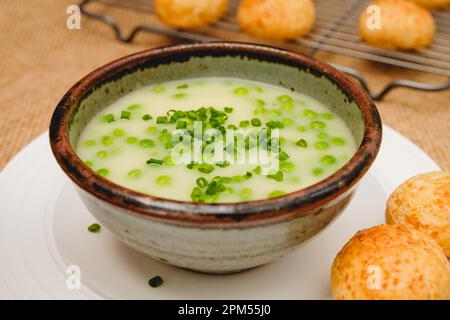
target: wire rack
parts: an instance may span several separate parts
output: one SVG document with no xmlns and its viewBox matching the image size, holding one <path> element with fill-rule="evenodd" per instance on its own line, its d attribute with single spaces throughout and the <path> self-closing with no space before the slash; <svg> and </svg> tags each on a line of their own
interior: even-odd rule
<svg viewBox="0 0 450 320">
<path fill-rule="evenodd" d="M 442 83 L 432 84 L 405 80 L 396 80 L 388 84 L 379 93 L 372 93 L 363 76 L 357 70 L 339 65 L 334 65 L 340 70 L 355 77 L 375 100 L 379 100 L 392 90 L 399 87 L 403 87 L 428 91 L 438 91 L 450 88 L 450 9 L 432 12 L 437 25 L 437 32 L 432 46 L 420 51 L 393 51 L 376 48 L 367 45 L 362 42 L 358 34 L 358 17 L 369 1 L 363 0 L 315 0 L 317 13 L 315 28 L 305 38 L 289 41 L 288 46 L 294 46 L 297 50 L 312 56 L 319 50 L 341 54 L 362 59 L 410 69 L 446 77 L 448 79 Z M 204 42 L 230 39 L 231 34 L 234 40 L 255 41 L 242 33 L 236 21 L 236 12 L 239 0 L 230 0 L 228 12 L 222 19 L 211 26 L 191 31 L 184 31 L 170 28 L 164 25 L 154 16 L 152 0 L 85 0 L 80 3 L 81 13 L 89 18 L 101 21 L 109 25 L 113 30 L 117 39 L 122 42 L 132 42 L 139 33 L 144 32 L 156 33 L 185 41 Z M 90 10 L 90 4 L 94 2 L 106 6 L 138 11 L 147 13 L 152 18 L 150 23 L 136 25 L 129 34 L 125 34 L 120 26 L 113 17 L 101 12 Z M 281 46 L 287 45 L 278 43 Z"/>
</svg>

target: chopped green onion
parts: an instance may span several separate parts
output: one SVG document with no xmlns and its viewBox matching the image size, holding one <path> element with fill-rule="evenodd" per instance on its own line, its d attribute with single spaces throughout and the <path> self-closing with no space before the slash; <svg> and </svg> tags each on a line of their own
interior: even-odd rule
<svg viewBox="0 0 450 320">
<path fill-rule="evenodd" d="M 99 151 L 98 150 L 97 155 L 98 157 L 103 159 L 107 157 L 108 156 L 108 152 L 103 150 Z"/>
<path fill-rule="evenodd" d="M 309 119 L 313 119 L 317 117 L 318 116 L 317 112 L 313 111 L 315 110 L 308 109 L 304 109 L 303 112 L 303 116 Z"/>
<path fill-rule="evenodd" d="M 196 180 L 196 184 L 201 188 L 203 188 L 207 186 L 208 185 L 208 181 L 203 177 L 201 177 Z"/>
<path fill-rule="evenodd" d="M 336 158 L 334 156 L 328 155 L 324 155 L 326 156 L 321 157 L 319 161 L 321 164 L 326 165 L 331 165 L 335 163 L 336 163 Z"/>
<path fill-rule="evenodd" d="M 239 87 L 234 90 L 234 94 L 241 96 L 243 96 L 248 95 L 249 91 L 247 88 L 243 87 Z"/>
<path fill-rule="evenodd" d="M 261 175 L 261 167 L 259 166 L 253 169 L 253 171 L 254 173 L 259 175 L 260 173 Z"/>
<path fill-rule="evenodd" d="M 197 170 L 203 173 L 209 174 L 210 173 L 214 170 L 214 166 L 206 163 L 201 163 L 203 164 L 198 165 L 197 169 L 199 169 Z"/>
<path fill-rule="evenodd" d="M 167 124 L 169 122 L 167 117 L 165 116 L 158 116 L 156 120 L 156 123 L 159 124 Z"/>
<path fill-rule="evenodd" d="M 285 102 L 287 103 L 283 103 L 281 106 L 281 109 L 285 111 L 289 111 L 293 110 L 294 106 L 292 102 Z"/>
<path fill-rule="evenodd" d="M 156 165 L 162 165 L 164 161 L 162 160 L 160 160 L 152 158 L 146 161 L 147 164 Z"/>
<path fill-rule="evenodd" d="M 319 141 L 314 144 L 314 145 L 316 149 L 321 150 L 325 150 L 329 148 L 329 144 L 327 142 L 323 141 Z"/>
<path fill-rule="evenodd" d="M 158 128 L 155 126 L 151 126 L 147 128 L 147 133 L 152 134 L 158 132 Z"/>
<path fill-rule="evenodd" d="M 144 148 L 151 148 L 155 146 L 155 142 L 153 140 L 149 139 L 142 139 L 139 143 L 140 146 Z"/>
<path fill-rule="evenodd" d="M 190 86 L 187 84 L 184 84 L 177 86 L 177 89 L 186 89 Z"/>
<path fill-rule="evenodd" d="M 321 132 L 317 134 L 317 137 L 320 139 L 326 139 L 330 136 L 325 132 Z"/>
<path fill-rule="evenodd" d="M 128 176 L 133 179 L 135 179 L 142 175 L 142 171 L 138 169 L 133 169 L 135 170 L 132 170 L 128 172 Z"/>
<path fill-rule="evenodd" d="M 286 171 L 287 172 L 292 171 L 295 167 L 295 165 L 293 163 L 289 162 L 285 162 L 287 161 L 280 163 L 280 168 L 282 171 Z"/>
<path fill-rule="evenodd" d="M 192 192 L 191 194 L 191 198 L 193 202 L 203 202 L 205 201 L 203 192 L 199 187 L 195 187 Z"/>
<path fill-rule="evenodd" d="M 233 112 L 233 108 L 231 107 L 225 107 L 224 110 L 226 113 L 232 113 Z"/>
<path fill-rule="evenodd" d="M 325 119 L 329 120 L 332 119 L 333 119 L 333 115 L 330 113 L 323 113 L 321 116 Z"/>
<path fill-rule="evenodd" d="M 187 122 L 183 120 L 180 120 L 177 122 L 176 129 L 185 129 L 187 126 Z"/>
<path fill-rule="evenodd" d="M 123 119 L 130 120 L 131 114 L 131 112 L 123 110 L 122 112 L 121 110 L 121 119 Z"/>
<path fill-rule="evenodd" d="M 166 156 L 163 160 L 163 163 L 167 165 L 174 165 L 174 160 L 173 162 L 172 156 L 168 155 L 170 156 Z"/>
<path fill-rule="evenodd" d="M 292 119 L 286 118 L 285 120 L 284 118 L 282 122 L 285 127 L 287 127 L 291 126 L 294 122 Z"/>
<path fill-rule="evenodd" d="M 277 190 L 272 192 L 267 196 L 270 198 L 274 198 L 279 197 L 285 195 L 285 192 L 280 190 Z"/>
<path fill-rule="evenodd" d="M 173 96 L 175 99 L 180 99 L 185 97 L 188 95 L 185 93 L 178 93 Z"/>
<path fill-rule="evenodd" d="M 240 194 L 241 197 L 245 200 L 246 200 L 250 198 L 251 198 L 252 194 L 252 189 L 248 188 L 245 188 L 241 190 L 239 194 Z"/>
<path fill-rule="evenodd" d="M 321 168 L 314 168 L 312 172 L 314 175 L 318 176 L 322 174 L 323 173 L 323 169 Z"/>
<path fill-rule="evenodd" d="M 277 172 L 277 173 L 269 175 L 267 175 L 268 178 L 273 179 L 279 182 L 283 181 L 283 173 L 280 171 Z"/>
<path fill-rule="evenodd" d="M 95 224 L 92 224 L 87 228 L 89 232 L 93 233 L 97 233 L 101 231 L 101 226 L 97 223 L 93 223 Z"/>
<path fill-rule="evenodd" d="M 93 162 L 91 161 L 85 161 L 86 166 L 90 167 L 90 169 L 93 165 Z"/>
<path fill-rule="evenodd" d="M 282 151 L 278 154 L 278 158 L 280 161 L 284 161 L 288 159 L 289 159 L 289 155 L 286 152 Z"/>
<path fill-rule="evenodd" d="M 109 170 L 104 168 L 97 170 L 98 171 L 96 172 L 102 176 L 107 176 L 109 174 Z"/>
<path fill-rule="evenodd" d="M 89 147 L 94 145 L 97 143 L 93 140 L 86 140 L 84 143 L 85 146 Z"/>
<path fill-rule="evenodd" d="M 146 114 L 141 118 L 145 121 L 147 121 L 153 119 L 153 118 L 150 114 Z"/>
<path fill-rule="evenodd" d="M 314 130 L 321 130 L 325 128 L 326 126 L 326 124 L 324 122 L 320 121 L 314 121 L 310 123 L 310 127 Z"/>
<path fill-rule="evenodd" d="M 247 126 L 251 123 L 247 120 L 242 120 L 244 121 L 240 121 L 239 126 L 239 127 L 244 128 L 249 127 Z"/>
<path fill-rule="evenodd" d="M 102 136 L 102 144 L 106 146 L 112 145 L 114 143 L 114 139 L 113 138 L 108 136 L 104 136 L 103 138 Z"/>
<path fill-rule="evenodd" d="M 132 144 L 136 143 L 138 139 L 135 137 L 129 137 L 126 139 L 126 143 L 131 144 Z"/>
<path fill-rule="evenodd" d="M 298 132 L 303 132 L 307 131 L 307 128 L 303 126 L 298 126 L 297 129 Z"/>
<path fill-rule="evenodd" d="M 230 164 L 229 162 L 225 161 L 223 162 L 216 163 L 216 167 L 217 166 L 221 168 L 225 168 L 229 166 Z"/>
<path fill-rule="evenodd" d="M 302 148 L 306 148 L 308 145 L 306 140 L 305 139 L 301 139 L 297 141 L 296 144 L 298 146 Z"/>
<path fill-rule="evenodd" d="M 140 108 L 142 106 L 139 104 L 134 104 L 130 105 L 127 109 L 130 110 L 136 110 Z"/>
<path fill-rule="evenodd" d="M 279 96 L 277 99 L 279 102 L 284 103 L 292 102 L 293 99 L 291 99 L 293 98 L 287 95 L 281 95 L 283 96 Z"/>
<path fill-rule="evenodd" d="M 347 141 L 343 138 L 339 137 L 333 137 L 331 140 L 333 144 L 340 146 L 345 144 L 346 142 Z"/>
<path fill-rule="evenodd" d="M 267 103 L 263 100 L 261 99 L 255 99 L 254 101 L 253 99 L 253 104 L 257 107 L 261 108 L 265 106 L 266 104 Z"/>
<path fill-rule="evenodd" d="M 156 182 L 159 185 L 169 185 L 171 182 L 171 177 L 166 175 L 164 175 L 157 177 Z"/>
<path fill-rule="evenodd" d="M 125 131 L 121 129 L 120 129 L 117 128 L 113 130 L 113 135 L 117 137 L 123 136 L 125 133 Z"/>
<path fill-rule="evenodd" d="M 255 118 L 251 119 L 251 124 L 256 127 L 260 127 L 261 125 L 261 120 L 258 118 Z"/>
<path fill-rule="evenodd" d="M 284 126 L 282 122 L 278 121 L 273 121 L 273 120 L 268 122 L 267 121 L 266 126 L 272 129 L 275 128 L 280 128 L 280 129 L 284 128 Z"/>
<path fill-rule="evenodd" d="M 108 114 L 104 116 L 103 115 L 102 120 L 105 122 L 110 123 L 116 120 L 115 119 L 115 118 L 113 114 Z"/>
<path fill-rule="evenodd" d="M 153 92 L 157 93 L 161 93 L 165 91 L 165 87 L 161 85 L 160 85 L 158 86 L 157 86 L 153 88 Z"/>
</svg>

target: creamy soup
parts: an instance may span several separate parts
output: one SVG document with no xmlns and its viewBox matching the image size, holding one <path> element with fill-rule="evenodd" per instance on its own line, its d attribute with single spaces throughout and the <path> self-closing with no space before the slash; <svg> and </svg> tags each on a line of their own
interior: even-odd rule
<svg viewBox="0 0 450 320">
<path fill-rule="evenodd" d="M 321 180 L 334 173 L 354 155 L 356 146 L 350 131 L 342 120 L 325 106 L 310 97 L 273 85 L 233 78 L 198 78 L 171 82 L 140 88 L 120 98 L 93 117 L 81 134 L 76 149 L 80 158 L 97 173 L 115 183 L 140 192 L 164 198 L 187 201 L 216 203 L 245 201 L 275 197 L 304 188 Z"/>
</svg>

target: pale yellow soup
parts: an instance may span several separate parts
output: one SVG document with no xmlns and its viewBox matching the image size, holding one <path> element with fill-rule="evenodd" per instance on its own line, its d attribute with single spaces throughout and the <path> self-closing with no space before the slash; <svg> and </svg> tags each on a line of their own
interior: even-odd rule
<svg viewBox="0 0 450 320">
<path fill-rule="evenodd" d="M 150 195 L 170 199 L 199 202 L 239 202 L 280 196 L 309 186 L 334 173 L 355 154 L 356 145 L 349 129 L 338 115 L 311 97 L 279 87 L 263 83 L 233 78 L 198 78 L 169 82 L 140 88 L 120 98 L 93 117 L 82 132 L 75 150 L 83 161 L 95 171 L 116 184 Z M 224 141 L 224 158 L 219 162 L 211 164 L 211 157 L 206 157 L 195 163 L 184 148 L 181 160 L 173 157 L 173 151 L 179 140 L 173 140 L 171 135 L 178 126 L 179 131 L 190 130 L 185 133 L 204 146 L 211 145 Z M 194 123 L 201 123 L 204 129 L 216 128 L 218 132 L 225 133 L 235 130 L 239 132 L 256 132 L 262 136 L 262 129 L 268 128 L 274 139 L 270 146 L 250 143 L 243 149 L 218 137 L 213 143 L 203 137 L 192 137 Z M 274 161 L 270 167 L 258 157 L 251 158 L 246 154 L 255 149 L 268 151 Z M 277 130 L 280 140 L 275 139 Z"/>
</svg>

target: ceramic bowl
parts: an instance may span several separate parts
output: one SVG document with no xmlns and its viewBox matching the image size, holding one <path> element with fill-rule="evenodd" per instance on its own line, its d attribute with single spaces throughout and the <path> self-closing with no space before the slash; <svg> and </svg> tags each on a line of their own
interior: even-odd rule
<svg viewBox="0 0 450 320">
<path fill-rule="evenodd" d="M 50 128 L 50 142 L 54 156 L 63 170 L 74 183 L 83 202 L 94 217 L 127 245 L 155 259 L 174 265 L 206 273 L 232 273 L 262 265 L 277 260 L 326 227 L 346 206 L 358 181 L 362 178 L 375 158 L 381 142 L 381 124 L 379 115 L 372 100 L 360 86 L 331 66 L 300 54 L 269 47 L 250 44 L 221 42 L 215 43 L 173 46 L 144 51 L 120 59 L 103 66 L 89 74 L 74 85 L 60 101 L 52 117 Z M 167 81 L 207 76 L 236 77 L 270 83 L 307 94 L 328 106 L 344 120 L 350 129 L 359 148 L 351 160 L 334 174 L 316 184 L 278 198 L 227 204 L 202 204 L 164 199 L 140 193 L 112 183 L 94 172 L 79 159 L 73 149 L 82 130 L 92 116 L 110 103 L 139 86 Z"/>
</svg>

